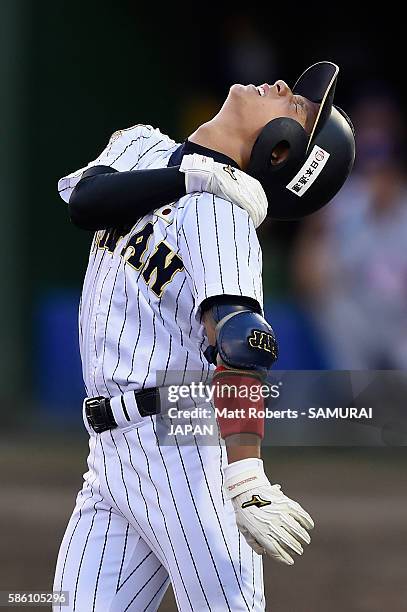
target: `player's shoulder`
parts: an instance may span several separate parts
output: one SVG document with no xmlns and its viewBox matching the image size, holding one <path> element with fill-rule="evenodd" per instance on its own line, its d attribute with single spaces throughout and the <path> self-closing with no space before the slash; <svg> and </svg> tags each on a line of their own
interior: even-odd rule
<svg viewBox="0 0 407 612">
<path fill-rule="evenodd" d="M 237 205 L 229 201 L 211 193 L 207 192 L 193 192 L 195 193 L 188 194 L 182 198 L 182 206 L 187 209 L 188 207 L 196 206 L 218 208 L 227 207 L 230 209 L 231 206 L 239 208 Z"/>
<path fill-rule="evenodd" d="M 196 222 L 198 219 L 200 225 L 205 224 L 210 225 L 217 224 L 227 231 L 227 227 L 233 228 L 241 225 L 246 227 L 253 224 L 246 210 L 228 200 L 222 198 L 207 192 L 196 193 L 189 194 L 177 202 L 177 209 L 178 217 L 180 223 Z"/>
<path fill-rule="evenodd" d="M 165 134 L 161 132 L 161 130 L 148 124 L 137 124 L 132 126 L 115 131 L 110 137 L 109 144 L 112 144 L 120 140 L 122 141 L 126 141 L 130 144 L 140 140 L 141 146 L 144 141 L 150 141 L 151 144 L 157 141 L 161 141 L 171 145 L 176 145 L 175 141 Z"/>
<path fill-rule="evenodd" d="M 183 220 L 189 217 L 198 215 L 205 210 L 207 211 L 218 205 L 219 198 L 208 192 L 197 192 L 188 194 L 179 200 L 176 204 L 177 213 Z"/>
<path fill-rule="evenodd" d="M 179 202 L 185 211 L 196 210 L 208 210 L 210 209 L 216 212 L 218 211 L 223 213 L 228 210 L 230 214 L 236 214 L 240 217 L 247 219 L 249 216 L 248 212 L 235 203 L 208 192 L 195 192 L 197 193 L 188 194 Z"/>
<path fill-rule="evenodd" d="M 161 130 L 150 125 L 139 124 L 120 130 L 119 130 L 112 135 L 110 143 L 106 149 L 120 151 L 122 168 L 117 169 L 144 169 L 152 167 L 162 167 L 166 165 L 166 161 L 168 156 L 178 145 L 175 141 L 161 131 Z"/>
</svg>

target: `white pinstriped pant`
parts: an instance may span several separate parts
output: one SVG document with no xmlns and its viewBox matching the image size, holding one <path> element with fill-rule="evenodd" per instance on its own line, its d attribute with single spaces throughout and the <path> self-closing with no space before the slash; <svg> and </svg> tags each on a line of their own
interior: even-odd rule
<svg viewBox="0 0 407 612">
<path fill-rule="evenodd" d="M 122 427 L 100 434 L 90 433 L 89 471 L 84 475 L 84 485 L 77 497 L 76 505 L 66 530 L 59 552 L 54 583 L 54 591 L 69 591 L 69 607 L 55 606 L 53 610 L 85 612 L 152 612 L 157 609 L 171 580 L 179 611 L 239 612 L 258 612 L 265 609 L 262 560 L 238 533 L 231 502 L 223 503 L 220 468 L 223 452 L 219 446 L 181 445 L 167 446 L 157 445 L 155 418 L 144 418 L 142 424 Z"/>
</svg>

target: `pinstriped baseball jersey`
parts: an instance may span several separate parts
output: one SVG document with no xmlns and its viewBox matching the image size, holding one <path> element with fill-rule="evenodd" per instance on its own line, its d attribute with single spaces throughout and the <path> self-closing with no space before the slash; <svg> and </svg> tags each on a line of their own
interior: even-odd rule
<svg viewBox="0 0 407 612">
<path fill-rule="evenodd" d="M 54 580 L 55 591 L 69 591 L 68 611 L 156 612 L 170 580 L 179 611 L 264 612 L 265 606 L 261 557 L 254 553 L 238 530 L 232 504 L 224 499 L 222 487 L 225 447 L 217 441 L 209 446 L 194 434 L 192 443 L 184 446 L 175 434 L 173 444 L 164 444 L 157 434 L 156 416 L 119 424 L 117 428 L 96 435 L 84 417 L 84 424 L 90 435 L 89 468 L 60 548 Z M 221 294 L 246 295 L 262 304 L 261 253 L 255 230 L 246 210 L 204 192 L 191 194 L 140 219 L 133 227 L 122 231 L 99 231 L 94 235 L 82 294 L 79 318 L 80 346 L 87 396 L 117 396 L 124 392 L 156 386 L 156 372 L 171 374 L 170 384 L 175 384 L 174 371 L 182 378 L 194 371 L 200 380 L 206 380 L 211 368 L 202 354 L 207 342 L 201 322 L 200 304 L 208 297 Z M 119 171 L 166 167 L 179 145 L 149 126 L 137 126 L 114 134 L 105 150 L 91 165 L 108 165 Z M 61 197 L 67 202 L 85 167 L 59 181 Z"/>
<path fill-rule="evenodd" d="M 208 194 L 189 195 L 142 218 L 128 231 L 99 231 L 94 236 L 82 293 L 79 318 L 80 344 L 84 380 L 88 396 L 102 395 L 111 397 L 127 391 L 156 386 L 156 371 L 196 372 L 205 381 L 211 368 L 204 358 L 203 351 L 207 346 L 199 308 L 204 299 L 219 294 L 242 295 L 254 298 L 262 307 L 261 251 L 253 224 L 246 211 L 231 203 Z M 61 197 L 67 201 L 85 169 L 95 165 L 111 166 L 119 171 L 166 167 L 171 155 L 179 145 L 152 126 L 138 126 L 115 133 L 100 156 L 86 167 L 61 179 L 58 186 Z"/>
</svg>

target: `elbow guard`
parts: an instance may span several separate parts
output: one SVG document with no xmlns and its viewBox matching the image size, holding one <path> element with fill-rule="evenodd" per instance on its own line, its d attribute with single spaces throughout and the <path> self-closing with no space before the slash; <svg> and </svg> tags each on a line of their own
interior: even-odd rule
<svg viewBox="0 0 407 612">
<path fill-rule="evenodd" d="M 274 332 L 270 324 L 259 314 L 250 310 L 240 310 L 236 312 L 230 312 L 217 323 L 216 330 L 216 347 L 209 346 L 205 353 L 206 358 L 212 363 L 216 364 L 218 354 L 228 368 L 267 371 L 278 358 L 278 346 Z"/>
<path fill-rule="evenodd" d="M 220 357 L 226 366 L 233 368 L 267 371 L 277 359 L 278 355 L 277 343 L 273 329 L 269 324 L 260 314 L 249 311 L 242 311 L 229 314 L 218 323 L 216 329 L 217 349 Z"/>
</svg>

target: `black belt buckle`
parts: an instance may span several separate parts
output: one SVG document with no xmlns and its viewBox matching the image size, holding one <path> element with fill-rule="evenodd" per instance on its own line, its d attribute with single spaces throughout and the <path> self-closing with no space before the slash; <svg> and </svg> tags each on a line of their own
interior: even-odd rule
<svg viewBox="0 0 407 612">
<path fill-rule="evenodd" d="M 142 417 L 153 416 L 161 413 L 161 404 L 160 400 L 159 387 L 154 388 L 149 388 L 139 391 L 135 391 L 135 398 L 137 403 L 137 407 L 139 412 Z"/>
<path fill-rule="evenodd" d="M 118 427 L 112 412 L 109 399 L 102 397 L 100 397 L 85 399 L 85 414 L 91 428 L 97 433 L 104 433 L 102 432 Z"/>
</svg>

